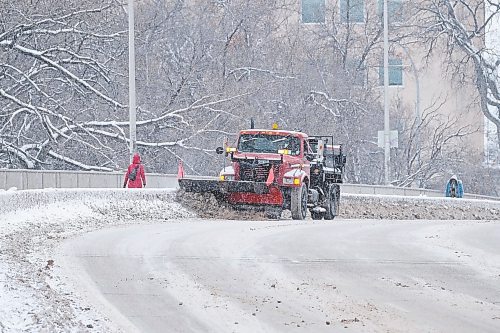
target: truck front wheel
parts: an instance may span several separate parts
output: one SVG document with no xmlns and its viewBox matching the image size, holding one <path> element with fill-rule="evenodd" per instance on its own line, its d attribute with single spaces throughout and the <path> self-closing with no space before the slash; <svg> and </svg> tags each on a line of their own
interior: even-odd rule
<svg viewBox="0 0 500 333">
<path fill-rule="evenodd" d="M 304 183 L 299 187 L 293 188 L 291 191 L 291 211 L 292 219 L 297 220 L 302 220 L 306 218 L 307 208 L 307 202 L 308 198 L 307 187 Z"/>
</svg>

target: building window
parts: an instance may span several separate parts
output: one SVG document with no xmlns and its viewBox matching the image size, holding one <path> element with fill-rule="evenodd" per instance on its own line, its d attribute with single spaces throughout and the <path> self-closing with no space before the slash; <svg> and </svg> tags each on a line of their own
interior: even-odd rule
<svg viewBox="0 0 500 333">
<path fill-rule="evenodd" d="M 403 86 L 403 71 L 402 60 L 397 58 L 389 58 L 389 66 L 388 70 L 389 78 L 389 86 Z M 384 86 L 384 68 L 383 63 L 379 68 L 379 79 L 380 85 Z"/>
<path fill-rule="evenodd" d="M 403 0 L 387 0 L 388 11 L 388 15 L 389 23 L 394 22 L 402 22 L 403 20 Z M 380 17 L 381 20 L 383 20 L 383 7 L 384 1 L 382 0 L 378 0 L 378 13 Z"/>
<path fill-rule="evenodd" d="M 325 23 L 325 0 L 302 0 L 301 15 L 302 19 L 302 23 Z"/>
<path fill-rule="evenodd" d="M 364 0 L 340 0 L 340 13 L 341 21 L 345 23 L 364 23 Z"/>
</svg>

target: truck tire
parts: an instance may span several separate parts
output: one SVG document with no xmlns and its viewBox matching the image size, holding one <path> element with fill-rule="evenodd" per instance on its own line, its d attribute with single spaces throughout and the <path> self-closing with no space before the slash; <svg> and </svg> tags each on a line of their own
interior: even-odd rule
<svg viewBox="0 0 500 333">
<path fill-rule="evenodd" d="M 326 212 L 324 216 L 325 221 L 326 220 L 330 220 L 334 219 L 337 214 L 338 216 L 339 206 L 339 191 L 338 185 L 332 184 L 330 184 L 327 191 L 326 198 L 325 206 Z"/>
<path fill-rule="evenodd" d="M 304 183 L 299 187 L 292 188 L 291 193 L 291 211 L 292 219 L 297 220 L 303 220 L 306 218 L 307 210 L 307 204 L 308 198 L 307 187 Z"/>
</svg>

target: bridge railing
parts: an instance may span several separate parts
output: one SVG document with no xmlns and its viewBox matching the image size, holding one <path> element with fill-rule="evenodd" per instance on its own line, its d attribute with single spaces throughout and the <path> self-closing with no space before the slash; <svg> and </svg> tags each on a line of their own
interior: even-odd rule
<svg viewBox="0 0 500 333">
<path fill-rule="evenodd" d="M 53 188 L 119 188 L 123 186 L 125 171 L 121 172 L 65 171 L 55 170 L 23 170 L 0 169 L 0 189 L 9 189 L 14 187 L 19 190 Z M 146 173 L 147 186 L 153 188 L 171 188 L 177 186 L 177 181 L 175 175 L 168 175 L 162 174 Z"/>
</svg>

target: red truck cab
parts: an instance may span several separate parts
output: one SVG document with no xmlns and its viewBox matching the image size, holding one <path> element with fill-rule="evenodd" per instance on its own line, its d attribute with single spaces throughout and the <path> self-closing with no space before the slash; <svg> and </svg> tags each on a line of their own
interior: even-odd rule
<svg viewBox="0 0 500 333">
<path fill-rule="evenodd" d="M 279 130 L 257 129 L 241 130 L 235 148 L 229 148 L 232 163 L 230 167 L 226 167 L 220 174 L 222 180 L 230 180 L 264 182 L 268 180 L 269 174 L 272 170 L 273 183 L 282 186 L 291 187 L 296 186 L 303 182 L 307 182 L 309 178 L 310 163 L 307 159 L 306 156 L 310 150 L 307 139 L 307 134 L 300 132 Z"/>
</svg>

